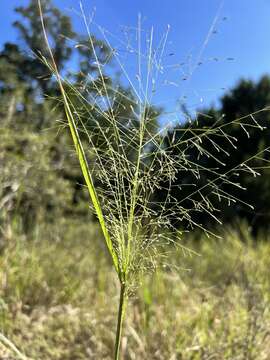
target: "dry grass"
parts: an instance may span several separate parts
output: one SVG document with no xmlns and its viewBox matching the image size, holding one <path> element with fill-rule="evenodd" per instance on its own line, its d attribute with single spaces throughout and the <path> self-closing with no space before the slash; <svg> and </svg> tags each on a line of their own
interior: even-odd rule
<svg viewBox="0 0 270 360">
<path fill-rule="evenodd" d="M 227 231 L 222 241 L 214 241 L 203 239 L 200 244 L 190 239 L 187 244 L 202 255 L 200 257 L 183 254 L 172 259 L 175 266 L 175 272 L 164 268 L 157 271 L 155 275 L 144 278 L 139 289 L 135 291 L 128 309 L 124 336 L 122 340 L 123 359 L 269 359 L 270 319 L 269 297 L 270 283 L 268 274 L 270 265 L 269 254 L 270 244 L 262 241 L 254 244 L 248 231 L 244 227 L 238 231 Z M 57 229 L 40 229 L 39 234 L 32 239 L 26 239 L 21 235 L 14 233 L 0 259 L 1 267 L 0 313 L 1 330 L 21 350 L 33 359 L 55 360 L 98 359 L 112 359 L 118 295 L 116 275 L 103 256 L 103 242 L 94 225 L 90 228 L 81 224 L 63 224 Z M 8 356 L 1 352 L 1 359 L 13 359 L 12 355 Z M 61 237 L 61 229 L 65 229 L 65 238 Z"/>
</svg>

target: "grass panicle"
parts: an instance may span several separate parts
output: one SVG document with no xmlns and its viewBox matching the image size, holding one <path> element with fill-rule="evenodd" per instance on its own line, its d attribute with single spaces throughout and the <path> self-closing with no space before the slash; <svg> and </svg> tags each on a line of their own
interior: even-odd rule
<svg viewBox="0 0 270 360">
<path fill-rule="evenodd" d="M 110 51 L 108 58 L 118 67 L 122 77 L 122 82 L 113 81 L 109 82 L 105 73 L 106 63 L 99 61 L 98 51 L 91 35 L 91 26 L 95 25 L 93 18 L 87 19 L 81 4 L 82 16 L 88 35 L 88 47 L 94 57 L 95 75 L 86 74 L 79 86 L 59 73 L 49 42 L 43 20 L 42 7 L 39 0 L 40 14 L 45 39 L 47 43 L 50 59 L 42 59 L 49 66 L 59 85 L 68 125 L 76 152 L 89 194 L 92 208 L 98 219 L 113 264 L 119 279 L 120 296 L 114 358 L 119 360 L 121 336 L 124 314 L 127 298 L 143 273 L 156 269 L 161 259 L 166 259 L 166 252 L 161 251 L 170 243 L 177 252 L 181 247 L 178 234 L 180 225 L 187 231 L 197 228 L 204 231 L 207 236 L 215 234 L 210 230 L 203 227 L 196 219 L 196 214 L 203 213 L 219 222 L 216 200 L 223 204 L 225 199 L 228 204 L 238 202 L 251 207 L 238 198 L 235 189 L 243 189 L 242 185 L 234 179 L 242 172 L 248 172 L 254 176 L 258 176 L 258 169 L 267 166 L 263 155 L 270 149 L 264 149 L 242 162 L 228 169 L 223 159 L 237 153 L 237 139 L 229 131 L 232 127 L 241 128 L 248 138 L 253 130 L 263 130 L 259 120 L 260 113 L 269 110 L 265 108 L 232 121 L 223 122 L 223 116 L 213 121 L 209 125 L 200 118 L 196 124 L 201 126 L 193 126 L 196 121 L 185 111 L 185 122 L 171 121 L 171 117 L 155 104 L 159 84 L 164 81 L 164 72 L 169 66 L 163 62 L 170 27 L 156 45 L 153 27 L 148 33 L 142 27 L 142 21 L 140 15 L 135 33 L 136 46 L 132 46 L 132 40 L 129 36 L 124 48 L 111 46 L 109 32 L 98 26 L 102 39 Z M 136 70 L 133 74 L 127 68 L 129 63 L 125 58 L 130 55 L 136 56 Z M 189 183 L 178 184 L 177 179 L 188 175 Z M 204 166 L 203 158 L 210 159 L 213 165 L 211 168 Z M 180 201 L 175 194 L 180 191 L 185 194 Z M 208 34 L 201 51 L 203 51 L 209 38 Z M 210 143 L 213 151 L 208 151 Z M 184 72 L 183 77 L 188 78 Z"/>
</svg>

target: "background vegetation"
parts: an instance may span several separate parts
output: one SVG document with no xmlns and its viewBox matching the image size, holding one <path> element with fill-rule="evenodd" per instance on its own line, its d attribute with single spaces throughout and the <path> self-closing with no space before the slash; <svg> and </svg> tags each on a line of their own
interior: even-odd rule
<svg viewBox="0 0 270 360">
<path fill-rule="evenodd" d="M 0 53 L 0 292 L 0 330 L 29 356 L 36 359 L 109 359 L 113 347 L 117 298 L 116 280 L 104 257 L 103 244 L 94 217 L 91 213 L 81 174 L 65 126 L 62 103 L 56 100 L 59 94 L 56 85 L 47 68 L 37 57 L 29 53 L 31 48 L 37 55 L 46 54 L 36 2 L 30 1 L 28 7 L 15 9 L 19 19 L 14 24 L 18 31 L 20 43 L 5 43 Z M 174 272 L 164 267 L 155 275 L 142 279 L 142 288 L 134 293 L 126 327 L 126 335 L 123 340 L 125 359 L 269 359 L 270 320 L 269 309 L 269 257 L 270 245 L 267 233 L 270 221 L 270 172 L 265 168 L 260 176 L 241 175 L 241 182 L 249 191 L 238 190 L 237 196 L 254 206 L 254 210 L 233 204 L 217 215 L 228 225 L 221 240 L 209 240 L 198 232 L 184 238 L 184 244 L 199 254 L 191 256 L 184 252 L 180 258 L 170 255 L 175 268 Z M 76 88 L 82 85 L 81 73 L 90 72 L 97 87 L 100 81 L 91 51 L 86 46 L 74 47 L 72 40 L 84 45 L 86 38 L 74 32 L 69 18 L 63 15 L 48 0 L 45 15 L 46 25 L 53 44 L 53 51 L 62 72 L 66 73 Z M 210 125 L 225 114 L 224 123 L 268 107 L 270 98 L 270 79 L 266 74 L 257 82 L 242 80 L 222 98 L 220 108 L 201 109 L 197 120 L 193 119 L 192 128 L 199 127 L 202 120 Z M 255 151 L 270 146 L 270 130 L 262 131 L 254 130 L 250 139 L 247 134 L 232 127 L 229 134 L 238 138 L 238 156 L 225 161 L 228 169 L 247 158 Z M 110 51 L 102 41 L 92 37 L 100 60 L 110 64 Z M 127 99 L 123 97 L 119 101 L 123 104 L 119 119 L 134 117 Z M 269 123 L 270 113 L 263 110 L 256 115 L 256 120 L 266 127 Z M 202 224 L 215 227 L 208 218 L 198 212 L 195 220 Z M 72 59 L 77 59 L 77 73 L 68 73 L 69 64 Z M 151 108 L 153 121 L 157 122 L 162 109 Z M 0 349 L 0 357 L 4 359 L 12 358 L 6 349 Z M 117 79 L 107 76 L 108 88 L 116 85 Z M 190 175 L 177 179 L 179 184 L 190 182 Z M 211 168 L 211 159 L 202 158 L 203 166 Z M 175 195 L 180 202 L 187 194 L 182 191 Z M 173 130 L 167 136 L 165 143 L 174 136 Z M 162 191 L 154 195 L 162 200 Z M 263 159 L 269 161 L 269 151 Z M 92 84 L 93 95 L 97 88 Z M 123 90 L 130 95 L 129 88 Z M 98 116 L 93 108 L 93 116 Z"/>
</svg>

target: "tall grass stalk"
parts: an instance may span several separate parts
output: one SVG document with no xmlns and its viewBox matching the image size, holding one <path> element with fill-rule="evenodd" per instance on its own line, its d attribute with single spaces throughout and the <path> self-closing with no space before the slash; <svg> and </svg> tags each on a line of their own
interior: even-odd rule
<svg viewBox="0 0 270 360">
<path fill-rule="evenodd" d="M 29 358 L 25 356 L 22 352 L 18 350 L 16 346 L 5 336 L 1 333 L 0 334 L 0 342 L 7 348 L 12 351 L 12 352 L 16 357 L 17 359 L 24 360 L 30 360 Z"/>
<path fill-rule="evenodd" d="M 127 300 L 134 285 L 138 284 L 140 275 L 147 271 L 155 269 L 161 261 L 170 266 L 165 249 L 170 245 L 174 251 L 183 250 L 179 241 L 179 223 L 186 230 L 201 229 L 208 235 L 215 235 L 199 223 L 193 215 L 202 212 L 220 223 L 213 198 L 217 199 L 221 204 L 238 202 L 250 206 L 239 199 L 230 189 L 244 189 L 240 183 L 231 179 L 243 171 L 258 176 L 258 169 L 265 165 L 263 154 L 270 149 L 264 149 L 250 158 L 228 170 L 223 170 L 225 165 L 221 157 L 230 156 L 237 148 L 237 139 L 227 131 L 233 126 L 239 127 L 249 136 L 249 129 L 263 130 L 256 117 L 267 108 L 222 124 L 223 116 L 207 126 L 196 127 L 181 124 L 173 125 L 163 120 L 157 122 L 158 112 L 152 105 L 159 77 L 163 75 L 164 68 L 162 63 L 169 29 L 154 49 L 154 32 L 153 27 L 146 36 L 146 43 L 142 44 L 142 30 L 140 16 L 136 32 L 137 46 L 132 48 L 129 42 L 126 51 L 137 55 L 137 71 L 135 75 L 128 72 L 117 50 L 109 43 L 109 33 L 99 27 L 103 39 L 120 71 L 129 87 L 128 92 L 118 83 L 108 83 L 104 70 L 105 63 L 101 63 L 89 27 L 94 22 L 87 19 L 82 8 L 82 16 L 87 30 L 89 42 L 88 47 L 94 58 L 96 71 L 95 75 L 87 74 L 83 86 L 77 86 L 67 79 L 63 79 L 58 70 L 45 28 L 41 2 L 38 0 L 43 30 L 49 53 L 49 59 L 42 58 L 55 76 L 60 89 L 68 125 L 76 152 L 89 194 L 93 209 L 97 217 L 115 270 L 118 276 L 120 292 L 114 356 L 115 360 L 119 359 L 123 322 Z M 202 157 L 210 158 L 215 165 L 211 168 L 206 168 L 201 161 Z M 190 183 L 179 183 L 175 182 L 182 176 L 189 175 Z M 175 195 L 176 190 L 187 194 L 179 201 Z M 210 153 L 205 145 L 210 143 L 213 149 Z M 224 149 L 224 144 L 231 149 L 231 153 Z"/>
<path fill-rule="evenodd" d="M 114 358 L 117 359 L 119 359 L 120 352 L 120 348 L 122 333 L 123 322 L 125 306 L 126 296 L 126 287 L 125 283 L 122 283 L 121 286 L 120 290 L 119 307 L 118 312 L 117 327 L 116 331 L 115 348 Z"/>
</svg>

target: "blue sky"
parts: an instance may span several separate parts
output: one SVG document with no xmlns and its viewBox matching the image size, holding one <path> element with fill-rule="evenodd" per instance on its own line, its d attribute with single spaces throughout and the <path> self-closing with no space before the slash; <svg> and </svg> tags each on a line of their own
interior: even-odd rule
<svg viewBox="0 0 270 360">
<path fill-rule="evenodd" d="M 187 102 L 190 108 L 201 107 L 211 104 L 217 104 L 217 100 L 225 90 L 231 88 L 241 76 L 257 79 L 264 73 L 270 73 L 270 0 L 160 0 L 125 0 L 85 0 L 84 5 L 87 13 L 96 8 L 95 15 L 95 21 L 115 34 L 120 34 L 121 25 L 132 27 L 137 27 L 138 12 L 142 14 L 142 29 L 150 29 L 153 25 L 156 42 L 162 36 L 170 23 L 170 31 L 164 58 L 164 65 L 169 65 L 185 63 L 180 69 L 167 70 L 167 80 L 160 83 L 159 92 L 154 101 L 166 104 L 168 109 L 173 109 L 175 102 L 180 99 Z M 4 0 L 0 6 L 0 43 L 17 40 L 17 34 L 10 24 L 16 19 L 13 10 L 15 6 L 27 4 L 28 0 Z M 71 16 L 76 30 L 83 32 L 84 28 L 82 21 L 73 9 L 79 9 L 79 0 L 54 0 L 53 2 Z M 209 31 L 217 15 L 217 21 L 205 48 L 203 45 Z M 126 66 L 136 73 L 136 60 L 126 60 Z M 184 75 L 190 73 L 190 69 L 194 69 L 191 77 Z M 203 63 L 199 66 L 195 66 L 199 62 Z"/>
</svg>

